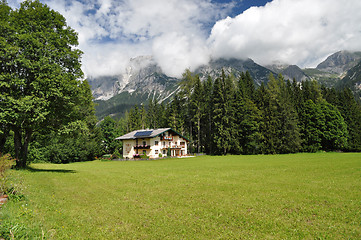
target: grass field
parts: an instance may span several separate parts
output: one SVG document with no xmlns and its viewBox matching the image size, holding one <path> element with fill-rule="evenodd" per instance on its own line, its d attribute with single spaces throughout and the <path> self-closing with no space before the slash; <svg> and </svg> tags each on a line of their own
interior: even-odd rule
<svg viewBox="0 0 361 240">
<path fill-rule="evenodd" d="M 306 239 L 361 239 L 361 153 L 319 153 L 309 154 L 258 156 L 204 156 L 195 158 L 146 161 L 108 162 L 95 161 L 62 165 L 48 164 L 32 164 L 33 169 L 15 172 L 24 182 L 26 199 L 18 202 L 9 202 L 0 210 L 3 219 L 2 228 L 10 226 L 15 237 L 19 236 L 58 239 Z"/>
</svg>

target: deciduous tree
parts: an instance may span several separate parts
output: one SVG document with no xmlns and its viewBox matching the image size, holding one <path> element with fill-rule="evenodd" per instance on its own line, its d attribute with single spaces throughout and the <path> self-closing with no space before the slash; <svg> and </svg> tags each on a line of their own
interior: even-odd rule
<svg viewBox="0 0 361 240">
<path fill-rule="evenodd" d="M 1 125 L 10 128 L 14 133 L 15 155 L 18 167 L 25 167 L 27 162 L 28 149 L 33 133 L 47 129 L 58 129 L 70 122 L 75 121 L 81 118 L 78 112 L 82 96 L 82 91 L 79 87 L 83 76 L 80 63 L 81 51 L 75 48 L 78 44 L 77 34 L 74 30 L 67 26 L 65 18 L 60 14 L 52 10 L 47 6 L 36 0 L 21 3 L 20 8 L 15 10 L 9 10 L 5 3 L 1 3 L 1 15 L 6 17 L 1 17 L 1 26 L 6 31 L 1 31 L 0 42 L 0 82 L 0 93 Z"/>
</svg>

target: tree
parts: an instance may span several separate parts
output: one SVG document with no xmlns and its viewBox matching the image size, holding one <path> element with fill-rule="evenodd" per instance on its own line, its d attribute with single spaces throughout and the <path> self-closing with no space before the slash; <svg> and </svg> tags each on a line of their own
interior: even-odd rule
<svg viewBox="0 0 361 240">
<path fill-rule="evenodd" d="M 320 112 L 319 105 L 315 103 L 310 99 L 303 103 L 302 110 L 299 114 L 301 134 L 302 138 L 302 151 L 309 152 L 316 152 L 322 148 L 321 141 L 322 143 L 322 131 L 321 127 L 324 125 L 324 121 Z"/>
<path fill-rule="evenodd" d="M 117 146 L 115 138 L 119 136 L 118 135 L 116 131 L 116 121 L 109 116 L 108 116 L 104 118 L 99 125 L 100 128 L 103 136 L 103 142 L 105 149 L 106 152 L 109 153 L 113 153 L 115 150 Z"/>
<path fill-rule="evenodd" d="M 353 151 L 361 151 L 361 106 L 360 102 L 357 102 L 350 88 L 346 88 L 338 93 L 338 103 L 341 103 L 337 107 L 341 113 L 347 125 L 349 134 L 348 150 Z"/>
<path fill-rule="evenodd" d="M 267 92 L 266 97 L 262 96 L 264 102 L 262 103 L 263 117 L 262 132 L 264 139 L 264 153 L 285 153 L 296 152 L 299 150 L 301 142 L 298 125 L 298 117 L 293 104 L 292 103 L 292 99 L 286 86 L 283 76 L 280 74 L 277 79 L 270 73 L 266 91 Z"/>
<path fill-rule="evenodd" d="M 213 106 L 212 102 L 213 102 L 212 96 L 213 86 L 213 81 L 211 77 L 209 76 L 206 81 L 205 80 L 202 84 L 203 93 L 202 94 L 204 98 L 204 111 L 202 123 L 203 125 L 203 132 L 204 132 L 202 141 L 205 147 L 205 150 L 207 154 L 212 153 L 213 147 L 213 140 L 212 142 L 213 136 L 212 132 L 213 130 L 213 120 L 212 122 L 213 114 Z"/>
<path fill-rule="evenodd" d="M 36 0 L 22 2 L 18 10 L 10 10 L 7 18 L 1 18 L 1 24 L 7 31 L 2 32 L 0 41 L 2 57 L 0 59 L 0 78 L 1 82 L 0 93 L 1 124 L 14 132 L 14 139 L 15 155 L 18 167 L 25 167 L 27 163 L 28 147 L 34 133 L 48 129 L 58 129 L 67 124 L 83 117 L 78 114 L 79 104 L 83 96 L 80 87 L 83 75 L 80 62 L 81 51 L 75 48 L 78 44 L 77 35 L 74 30 L 67 26 L 65 19 L 61 14 L 52 10 L 47 6 Z M 2 16 L 6 8 L 2 2 L 1 7 Z"/>
<path fill-rule="evenodd" d="M 234 100 L 234 91 L 235 87 L 233 82 L 231 76 L 225 76 L 223 69 L 221 77 L 216 79 L 214 84 L 213 99 L 213 103 L 214 107 L 213 110 L 214 132 L 214 143 L 216 152 L 224 155 L 228 153 L 233 149 L 235 149 L 236 144 L 236 139 L 234 139 L 235 129 L 235 122 L 234 115 L 235 111 Z"/>
<path fill-rule="evenodd" d="M 347 141 L 348 135 L 347 126 L 341 114 L 337 108 L 326 101 L 322 101 L 320 104 L 320 112 L 322 115 L 322 121 L 323 125 L 321 126 L 322 132 L 322 140 L 321 142 L 323 150 L 338 150 L 343 149 L 347 147 Z"/>
<path fill-rule="evenodd" d="M 246 74 L 242 73 L 240 78 L 239 78 L 235 104 L 236 108 L 235 115 L 235 125 L 236 127 L 234 131 L 237 135 L 235 140 L 238 143 L 236 151 L 237 153 L 248 154 L 254 154 L 258 152 L 260 147 L 260 142 L 261 138 L 259 133 L 261 116 L 260 111 L 252 100 L 255 98 L 255 90 L 254 86 L 253 81 L 248 72 Z"/>
<path fill-rule="evenodd" d="M 352 89 L 346 88 L 338 91 L 334 88 L 328 89 L 326 87 L 322 87 L 322 93 L 327 102 L 337 107 L 345 121 L 347 125 L 349 134 L 348 141 L 348 149 L 344 150 L 355 151 L 361 151 L 361 106 L 360 101 L 356 99 L 351 90 Z"/>
<path fill-rule="evenodd" d="M 199 78 L 199 76 L 196 76 L 196 79 L 194 87 L 192 93 L 190 97 L 190 105 L 192 116 L 193 116 L 192 121 L 195 126 L 195 132 L 196 140 L 197 152 L 199 153 L 201 150 L 202 145 L 201 140 L 202 131 L 201 127 L 202 127 L 201 121 L 204 113 L 204 98 L 203 91 L 202 87 L 203 87 Z"/>
</svg>

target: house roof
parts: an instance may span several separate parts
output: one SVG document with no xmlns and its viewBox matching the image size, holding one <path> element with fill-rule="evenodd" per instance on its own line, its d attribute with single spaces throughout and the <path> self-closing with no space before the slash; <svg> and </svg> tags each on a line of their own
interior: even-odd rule
<svg viewBox="0 0 361 240">
<path fill-rule="evenodd" d="M 165 132 L 170 131 L 171 131 L 189 141 L 188 139 L 177 132 L 171 128 L 160 128 L 156 129 L 150 129 L 136 130 L 126 134 L 115 139 L 118 140 L 123 140 L 145 138 L 151 138 L 156 137 Z"/>
</svg>

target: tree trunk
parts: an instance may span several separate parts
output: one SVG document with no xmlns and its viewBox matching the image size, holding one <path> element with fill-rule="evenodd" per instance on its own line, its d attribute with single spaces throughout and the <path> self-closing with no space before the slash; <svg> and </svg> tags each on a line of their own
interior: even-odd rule
<svg viewBox="0 0 361 240">
<path fill-rule="evenodd" d="M 200 123 L 201 125 L 200 117 L 198 117 L 198 123 L 197 121 L 198 127 L 197 125 L 198 130 L 197 128 L 198 132 L 198 150 L 197 148 L 198 153 L 200 153 L 201 145 L 201 128 Z"/>
<path fill-rule="evenodd" d="M 20 129 L 14 129 L 14 143 L 15 153 L 16 163 L 16 167 L 20 168 L 24 168 L 27 166 L 28 148 L 30 141 L 32 133 L 31 129 L 26 129 L 24 134 L 23 135 Z"/>
<path fill-rule="evenodd" d="M 0 153 L 4 153 L 4 148 L 7 138 L 9 135 L 9 130 L 6 129 L 2 131 L 4 132 L 4 133 L 0 135 Z"/>
</svg>

